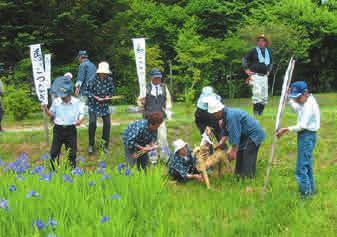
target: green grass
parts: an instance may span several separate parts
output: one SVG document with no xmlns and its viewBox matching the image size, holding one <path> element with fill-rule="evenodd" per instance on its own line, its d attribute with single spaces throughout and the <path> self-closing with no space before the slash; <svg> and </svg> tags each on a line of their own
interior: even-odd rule
<svg viewBox="0 0 337 237">
<path fill-rule="evenodd" d="M 58 222 L 55 232 L 56 236 L 272 236 L 335 236 L 337 231 L 337 191 L 336 184 L 337 170 L 336 107 L 335 102 L 337 98 L 336 94 L 324 94 L 316 96 L 321 108 L 322 120 L 318 143 L 315 152 L 315 174 L 318 192 L 312 199 L 302 200 L 298 193 L 294 173 L 296 161 L 296 134 L 290 134 L 277 142 L 275 162 L 272 172 L 269 190 L 264 199 L 260 197 L 270 149 L 278 98 L 273 98 L 260 122 L 266 130 L 268 137 L 260 150 L 257 166 L 257 177 L 253 180 L 239 181 L 229 174 L 220 179 L 210 178 L 214 189 L 209 191 L 204 186 L 193 181 L 181 186 L 167 180 L 165 167 L 152 168 L 147 175 L 133 171 L 134 176 L 125 176 L 118 173 L 116 165 L 124 159 L 120 136 L 126 125 L 125 121 L 139 118 L 140 116 L 122 114 L 123 108 L 119 108 L 113 119 L 122 121 L 121 126 L 112 127 L 112 136 L 111 153 L 108 157 L 96 156 L 88 158 L 86 154 L 87 144 L 87 131 L 83 129 L 79 131 L 79 153 L 87 158 L 86 163 L 80 163 L 81 167 L 87 170 L 84 176 L 74 176 L 74 183 L 64 183 L 62 176 L 65 171 L 61 170 L 53 177 L 51 182 L 42 181 L 35 175 L 26 174 L 24 180 L 15 179 L 15 175 L 0 170 L 0 199 L 8 199 L 10 208 L 8 212 L 0 209 L 0 236 L 47 236 L 51 229 L 39 231 L 32 227 L 32 222 L 38 218 L 46 222 L 50 216 Z M 0 156 L 4 161 L 14 160 L 19 153 L 24 151 L 28 152 L 33 164 L 41 164 L 38 158 L 50 149 L 43 142 L 43 132 L 26 132 L 22 133 L 0 133 Z M 175 105 L 174 121 L 168 123 L 169 140 L 183 138 L 192 145 L 199 143 L 199 135 L 194 125 L 193 106 Z M 101 174 L 89 172 L 102 158 L 108 162 L 107 172 L 112 179 L 101 180 Z M 242 108 L 250 112 L 251 108 L 247 99 L 227 100 L 228 105 Z M 296 116 L 287 109 L 282 122 L 284 126 L 296 123 Z M 37 198 L 25 198 L 26 193 L 34 189 L 42 195 Z M 104 224 L 99 223 L 102 216 L 109 216 L 110 220 Z M 7 190 L 12 183 L 17 187 L 16 193 Z M 122 197 L 117 200 L 111 200 L 110 196 L 117 193 Z M 95 181 L 97 185 L 89 186 L 89 181 Z"/>
</svg>

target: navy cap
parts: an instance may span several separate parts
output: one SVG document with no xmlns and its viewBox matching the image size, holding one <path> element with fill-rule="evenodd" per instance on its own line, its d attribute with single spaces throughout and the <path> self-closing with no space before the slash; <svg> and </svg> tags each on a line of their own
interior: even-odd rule
<svg viewBox="0 0 337 237">
<path fill-rule="evenodd" d="M 78 57 L 88 57 L 88 54 L 86 50 L 80 50 L 78 54 Z"/>
<path fill-rule="evenodd" d="M 59 76 L 61 77 L 57 77 L 54 81 L 51 88 L 51 93 L 55 94 L 57 97 L 61 97 L 62 98 L 71 95 L 71 94 L 73 90 L 73 85 L 72 81 L 68 78 L 64 76 Z"/>
<path fill-rule="evenodd" d="M 150 74 L 148 74 L 150 78 L 162 78 L 162 73 L 158 70 L 160 69 L 154 68 L 148 73 Z"/>
<path fill-rule="evenodd" d="M 295 81 L 297 82 L 293 82 L 290 87 L 291 88 L 289 96 L 289 98 L 297 98 L 302 95 L 306 92 L 308 91 L 308 87 L 306 82 L 304 81 Z"/>
</svg>

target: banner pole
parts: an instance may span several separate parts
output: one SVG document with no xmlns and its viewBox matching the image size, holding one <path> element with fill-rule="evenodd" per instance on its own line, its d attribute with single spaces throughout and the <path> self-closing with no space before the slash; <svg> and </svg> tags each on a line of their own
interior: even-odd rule
<svg viewBox="0 0 337 237">
<path fill-rule="evenodd" d="M 50 145 L 49 136 L 49 131 L 48 124 L 49 120 L 48 122 L 48 117 L 44 111 L 42 110 L 42 111 L 43 116 L 44 124 L 45 140 L 47 145 L 49 146 Z"/>
</svg>

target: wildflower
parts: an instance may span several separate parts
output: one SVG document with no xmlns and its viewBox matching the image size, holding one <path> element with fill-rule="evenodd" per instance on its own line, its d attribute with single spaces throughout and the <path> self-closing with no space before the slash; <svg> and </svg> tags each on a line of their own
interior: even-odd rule
<svg viewBox="0 0 337 237">
<path fill-rule="evenodd" d="M 9 208 L 9 205 L 7 200 L 4 199 L 0 201 L 0 208 L 6 210 L 10 209 Z"/>
<path fill-rule="evenodd" d="M 71 177 L 69 175 L 65 174 L 63 176 L 63 180 L 66 182 L 72 183 L 73 181 Z"/>
<path fill-rule="evenodd" d="M 117 168 L 118 170 L 118 172 L 120 172 L 124 169 L 125 165 L 126 164 L 120 163 L 119 163 Z"/>
<path fill-rule="evenodd" d="M 44 171 L 44 167 L 40 165 L 36 167 L 29 172 L 32 174 L 40 174 Z"/>
<path fill-rule="evenodd" d="M 26 198 L 34 197 L 38 197 L 41 195 L 34 190 L 32 190 L 32 191 L 26 194 Z"/>
<path fill-rule="evenodd" d="M 148 153 L 150 157 L 157 156 L 157 151 L 155 150 L 153 150 Z"/>
<path fill-rule="evenodd" d="M 116 200 L 121 199 L 121 196 L 120 195 L 116 193 L 117 194 L 113 194 L 111 197 L 112 200 Z"/>
<path fill-rule="evenodd" d="M 44 154 L 38 159 L 43 160 L 49 160 L 50 156 L 49 158 L 49 153 L 46 153 Z"/>
<path fill-rule="evenodd" d="M 5 166 L 6 163 L 2 160 L 0 158 L 0 167 Z"/>
<path fill-rule="evenodd" d="M 42 174 L 40 175 L 40 179 L 38 180 L 43 181 L 43 180 L 49 182 L 50 182 L 52 177 L 52 172 L 47 173 L 49 174 Z"/>
<path fill-rule="evenodd" d="M 101 168 L 106 168 L 107 166 L 107 165 L 105 161 L 101 161 L 98 163 L 98 167 Z"/>
<path fill-rule="evenodd" d="M 49 218 L 47 224 L 46 225 L 47 227 L 50 226 L 53 228 L 56 228 L 57 224 L 58 224 L 57 221 L 51 218 Z"/>
<path fill-rule="evenodd" d="M 28 162 L 28 157 L 27 153 L 21 153 L 14 162 L 11 162 L 7 164 L 6 170 L 10 170 L 18 174 L 21 174 L 26 172 L 26 171 L 30 166 Z"/>
<path fill-rule="evenodd" d="M 169 157 L 171 153 L 171 151 L 168 146 L 163 146 L 161 147 L 161 151 L 163 154 L 167 154 Z"/>
<path fill-rule="evenodd" d="M 10 193 L 11 192 L 16 191 L 16 186 L 15 185 L 11 185 L 9 188 Z"/>
<path fill-rule="evenodd" d="M 44 228 L 44 224 L 43 221 L 38 219 L 38 220 L 33 221 L 32 226 L 38 228 L 40 230 Z"/>
<path fill-rule="evenodd" d="M 103 216 L 100 221 L 102 224 L 110 220 L 111 219 L 107 216 Z"/>
<path fill-rule="evenodd" d="M 89 186 L 93 186 L 97 184 L 93 181 L 90 181 L 89 184 Z"/>
<path fill-rule="evenodd" d="M 25 179 L 22 175 L 18 175 L 14 178 L 22 181 L 26 180 Z"/>
<path fill-rule="evenodd" d="M 84 173 L 82 169 L 78 167 L 77 167 L 71 171 L 71 174 L 76 175 L 83 175 Z"/>
<path fill-rule="evenodd" d="M 103 168 L 99 167 L 96 169 L 96 172 L 100 174 L 104 174 L 105 170 Z"/>
<path fill-rule="evenodd" d="M 81 156 L 77 158 L 77 161 L 85 162 L 86 161 L 84 157 L 82 156 Z"/>
<path fill-rule="evenodd" d="M 101 179 L 103 180 L 110 179 L 112 178 L 107 174 L 103 174 Z"/>
<path fill-rule="evenodd" d="M 132 174 L 130 169 L 128 168 L 126 168 L 125 172 L 125 176 L 131 176 Z"/>
</svg>

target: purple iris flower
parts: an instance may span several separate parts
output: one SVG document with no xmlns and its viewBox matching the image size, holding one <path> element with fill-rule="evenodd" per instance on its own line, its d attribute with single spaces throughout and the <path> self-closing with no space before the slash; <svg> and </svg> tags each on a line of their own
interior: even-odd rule
<svg viewBox="0 0 337 237">
<path fill-rule="evenodd" d="M 111 179 L 111 177 L 107 174 L 104 173 L 102 176 L 101 180 L 102 178 L 102 180 Z"/>
<path fill-rule="evenodd" d="M 14 162 L 12 162 L 8 163 L 6 169 L 4 170 L 10 170 L 18 174 L 20 174 L 25 173 L 28 168 L 30 168 L 30 166 L 28 162 L 28 157 L 27 153 L 21 153 Z"/>
<path fill-rule="evenodd" d="M 161 147 L 161 151 L 163 154 L 167 154 L 169 156 L 171 153 L 171 151 L 168 146 L 163 146 Z"/>
<path fill-rule="evenodd" d="M 20 153 L 20 154 L 17 158 L 17 160 L 23 161 L 27 161 L 29 157 L 27 153 L 25 152 L 24 152 Z"/>
<path fill-rule="evenodd" d="M 117 194 L 113 194 L 111 197 L 112 200 L 116 200 L 121 199 L 121 196 L 120 195 L 116 193 Z"/>
<path fill-rule="evenodd" d="M 63 180 L 66 182 L 72 183 L 73 181 L 71 177 L 69 175 L 65 174 L 63 176 Z"/>
<path fill-rule="evenodd" d="M 93 181 L 90 181 L 89 184 L 89 186 L 93 186 L 97 184 Z"/>
<path fill-rule="evenodd" d="M 34 197 L 38 197 L 41 195 L 39 193 L 34 190 L 32 190 L 32 191 L 26 194 L 26 198 Z"/>
<path fill-rule="evenodd" d="M 1 159 L 0 160 L 0 167 L 5 166 L 6 163 Z"/>
<path fill-rule="evenodd" d="M 96 170 L 96 172 L 100 174 L 104 174 L 105 170 L 102 168 L 98 167 Z"/>
<path fill-rule="evenodd" d="M 77 167 L 71 171 L 71 174 L 74 175 L 83 175 L 84 173 L 82 169 L 78 167 Z"/>
<path fill-rule="evenodd" d="M 100 221 L 102 224 L 110 220 L 111 219 L 107 216 L 103 216 Z"/>
<path fill-rule="evenodd" d="M 9 205 L 7 200 L 4 199 L 0 201 L 0 208 L 6 210 L 10 209 L 9 208 Z"/>
<path fill-rule="evenodd" d="M 9 188 L 10 193 L 11 192 L 16 191 L 16 186 L 15 185 L 11 185 Z"/>
<path fill-rule="evenodd" d="M 43 160 L 49 160 L 50 158 L 49 153 L 46 153 L 44 154 L 38 159 Z"/>
<path fill-rule="evenodd" d="M 128 168 L 126 168 L 125 171 L 125 176 L 132 176 L 131 170 Z"/>
<path fill-rule="evenodd" d="M 32 174 L 40 174 L 44 171 L 44 167 L 40 165 L 38 166 L 37 166 L 29 172 Z"/>
<path fill-rule="evenodd" d="M 87 160 L 82 156 L 81 156 L 77 158 L 77 161 L 85 162 Z"/>
<path fill-rule="evenodd" d="M 34 221 L 33 221 L 32 225 L 40 230 L 44 228 L 44 224 L 42 220 L 38 219 Z"/>
<path fill-rule="evenodd" d="M 105 161 L 101 161 L 98 163 L 98 167 L 101 168 L 107 168 L 107 165 Z"/>
<path fill-rule="evenodd" d="M 47 173 L 49 174 L 42 174 L 40 175 L 40 179 L 38 180 L 43 181 L 43 180 L 49 182 L 50 182 L 52 178 L 52 172 Z"/>
<path fill-rule="evenodd" d="M 47 227 L 50 226 L 54 229 L 55 227 L 56 229 L 57 223 L 58 225 L 57 221 L 51 218 L 49 218 L 47 224 L 46 225 Z"/>
<path fill-rule="evenodd" d="M 120 163 L 119 163 L 117 168 L 118 170 L 118 172 L 120 172 L 124 169 L 125 165 L 126 164 Z"/>
<path fill-rule="evenodd" d="M 157 151 L 156 150 L 152 150 L 148 153 L 150 157 L 155 156 L 157 156 Z"/>
</svg>

